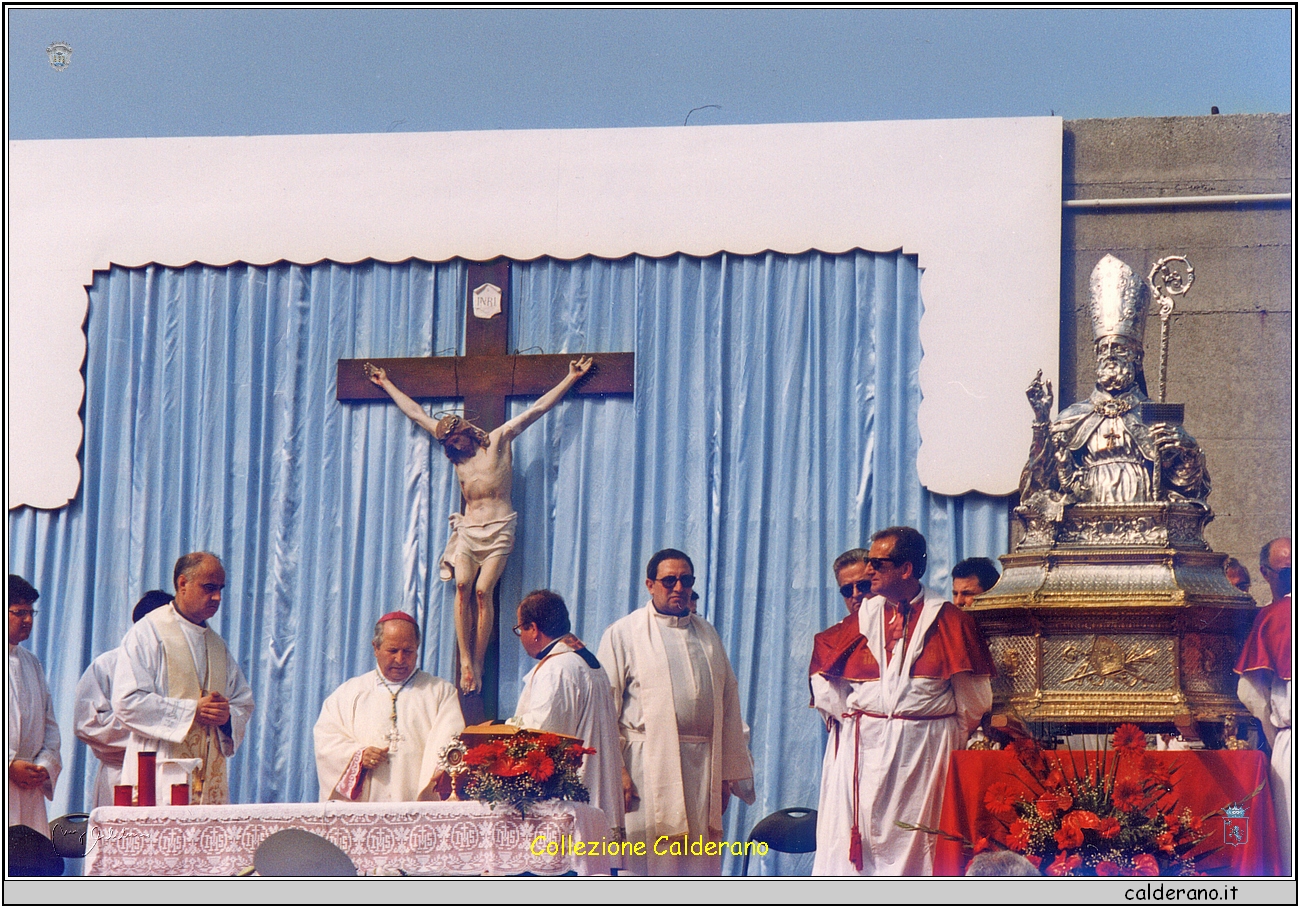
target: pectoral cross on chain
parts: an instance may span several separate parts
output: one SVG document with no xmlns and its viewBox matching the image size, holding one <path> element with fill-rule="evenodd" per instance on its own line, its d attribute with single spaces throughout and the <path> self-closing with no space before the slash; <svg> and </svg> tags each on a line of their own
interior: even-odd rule
<svg viewBox="0 0 1300 908">
<path fill-rule="evenodd" d="M 385 738 L 388 743 L 388 752 L 390 757 L 398 753 L 400 743 L 405 740 L 403 735 L 399 732 L 395 723 Z"/>
</svg>

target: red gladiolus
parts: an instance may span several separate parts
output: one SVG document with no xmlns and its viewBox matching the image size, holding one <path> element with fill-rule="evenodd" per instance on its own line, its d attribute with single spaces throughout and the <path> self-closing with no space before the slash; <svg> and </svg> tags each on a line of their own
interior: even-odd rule
<svg viewBox="0 0 1300 908">
<path fill-rule="evenodd" d="M 1082 832 L 1078 827 L 1071 825 L 1062 825 L 1055 836 L 1058 847 L 1063 850 L 1080 847 L 1084 841 Z"/>
<path fill-rule="evenodd" d="M 1044 819 L 1053 819 L 1060 810 L 1057 797 L 1052 794 L 1048 794 L 1039 798 L 1035 803 L 1038 814 Z"/>
<path fill-rule="evenodd" d="M 1056 801 L 1058 809 L 1062 811 L 1068 811 L 1073 805 L 1073 798 L 1068 792 L 1064 791 L 1056 792 Z"/>
<path fill-rule="evenodd" d="M 1154 856 L 1145 853 L 1137 856 L 1133 861 L 1133 866 L 1134 874 L 1141 876 L 1155 876 L 1159 875 L 1159 866 Z"/>
<path fill-rule="evenodd" d="M 1115 806 L 1122 811 L 1130 811 L 1140 806 L 1143 799 L 1143 791 L 1140 784 L 1130 779 L 1122 779 L 1116 782 L 1112 795 Z"/>
<path fill-rule="evenodd" d="M 1101 821 L 1097 815 L 1089 811 L 1075 810 L 1066 815 L 1062 821 L 1062 825 L 1070 825 L 1078 829 L 1095 829 L 1099 828 Z"/>
<path fill-rule="evenodd" d="M 561 740 L 559 736 L 553 733 L 543 733 L 537 736 L 537 741 L 540 746 L 549 750 L 559 746 Z"/>
<path fill-rule="evenodd" d="M 1068 855 L 1061 853 L 1054 862 L 1050 865 L 1046 871 L 1047 875 L 1058 876 L 1065 876 L 1069 875 L 1082 864 L 1082 858 L 1076 854 Z"/>
<path fill-rule="evenodd" d="M 1120 868 L 1118 864 L 1112 861 L 1101 861 L 1096 865 L 1095 869 L 1098 876 L 1116 876 L 1120 875 Z"/>
<path fill-rule="evenodd" d="M 1053 768 L 1044 781 L 1044 787 L 1051 789 L 1058 788 L 1064 784 L 1064 777 L 1059 769 Z"/>
<path fill-rule="evenodd" d="M 1119 726 L 1114 733 L 1113 744 L 1115 750 L 1123 754 L 1139 754 L 1146 750 L 1146 736 L 1139 727 L 1131 723 L 1126 723 Z"/>
<path fill-rule="evenodd" d="M 987 837 L 981 836 L 974 841 L 972 845 L 972 854 L 980 854 L 990 849 L 990 841 Z"/>
<path fill-rule="evenodd" d="M 1107 817 L 1100 820 L 1098 827 L 1098 831 L 1101 836 L 1106 839 L 1112 838 L 1120 833 L 1122 827 L 1118 820 L 1112 817 Z"/>
<path fill-rule="evenodd" d="M 1019 794 L 1015 788 L 1006 782 L 994 782 L 986 791 L 984 798 L 984 805 L 994 816 L 1005 822 L 1014 822 L 1017 818 L 1015 807 Z"/>
<path fill-rule="evenodd" d="M 1163 850 L 1171 854 L 1174 850 L 1174 835 L 1170 832 L 1165 832 L 1156 838 L 1157 845 Z"/>
</svg>

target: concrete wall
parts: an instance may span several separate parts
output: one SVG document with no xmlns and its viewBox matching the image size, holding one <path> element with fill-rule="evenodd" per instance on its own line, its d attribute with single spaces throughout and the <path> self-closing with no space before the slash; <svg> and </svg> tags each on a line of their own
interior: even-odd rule
<svg viewBox="0 0 1300 908">
<path fill-rule="evenodd" d="M 1195 270 L 1194 286 L 1179 302 L 1172 318 L 1167 400 L 1186 405 L 1185 427 L 1205 449 L 1214 488 L 1209 501 L 1217 517 L 1205 534 L 1211 547 L 1239 558 L 1252 574 L 1252 592 L 1260 602 L 1268 602 L 1268 587 L 1258 572 L 1258 550 L 1267 539 L 1292 534 L 1294 441 L 1293 407 L 1293 210 L 1288 202 L 1166 208 L 1065 209 L 1063 218 L 1061 387 L 1057 398 L 1061 407 L 1087 396 L 1092 389 L 1095 363 L 1087 301 L 1087 279 L 1096 262 L 1109 251 L 1146 277 L 1153 262 L 1167 255 L 1186 255 Z M 1098 119 L 1064 122 L 1064 193 L 1066 199 L 1155 197 L 1292 191 L 1292 123 L 1290 115 L 1219 115 L 1202 117 Z M 1152 397 L 1155 392 L 1160 324 L 1153 308 L 1147 325 L 1145 366 Z"/>
</svg>

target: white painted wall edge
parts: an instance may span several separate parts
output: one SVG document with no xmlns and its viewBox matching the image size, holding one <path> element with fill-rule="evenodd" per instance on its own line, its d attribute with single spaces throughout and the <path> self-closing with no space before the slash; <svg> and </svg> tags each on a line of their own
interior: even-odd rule
<svg viewBox="0 0 1300 908">
<path fill-rule="evenodd" d="M 1014 491 L 1028 449 L 1030 416 L 1022 391 L 1039 367 L 1054 380 L 1058 369 L 1062 120 L 1054 117 L 621 129 L 248 137 L 15 141 L 9 143 L 8 377 L 10 438 L 9 507 L 60 508 L 76 495 L 87 289 L 94 270 L 156 262 L 164 265 L 421 259 L 425 260 L 647 255 L 867 250 L 915 252 L 924 271 L 919 476 L 934 493 Z"/>
</svg>

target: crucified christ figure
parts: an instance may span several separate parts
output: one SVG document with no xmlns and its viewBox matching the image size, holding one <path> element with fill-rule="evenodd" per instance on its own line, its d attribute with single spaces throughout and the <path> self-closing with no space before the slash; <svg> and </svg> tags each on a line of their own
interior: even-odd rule
<svg viewBox="0 0 1300 908">
<path fill-rule="evenodd" d="M 488 433 L 459 416 L 449 415 L 435 421 L 417 403 L 393 384 L 384 369 L 365 363 L 366 373 L 372 383 L 384 389 L 405 415 L 432 434 L 455 466 L 464 505 L 464 513 L 451 515 L 451 535 L 441 560 L 440 574 L 444 580 L 456 580 L 456 625 L 459 650 L 461 691 L 468 693 L 481 689 L 483 667 L 495 620 L 493 594 L 514 544 L 517 516 L 511 504 L 512 474 L 512 440 L 554 406 L 592 368 L 591 356 L 570 361 L 568 375 L 524 412 Z"/>
</svg>

